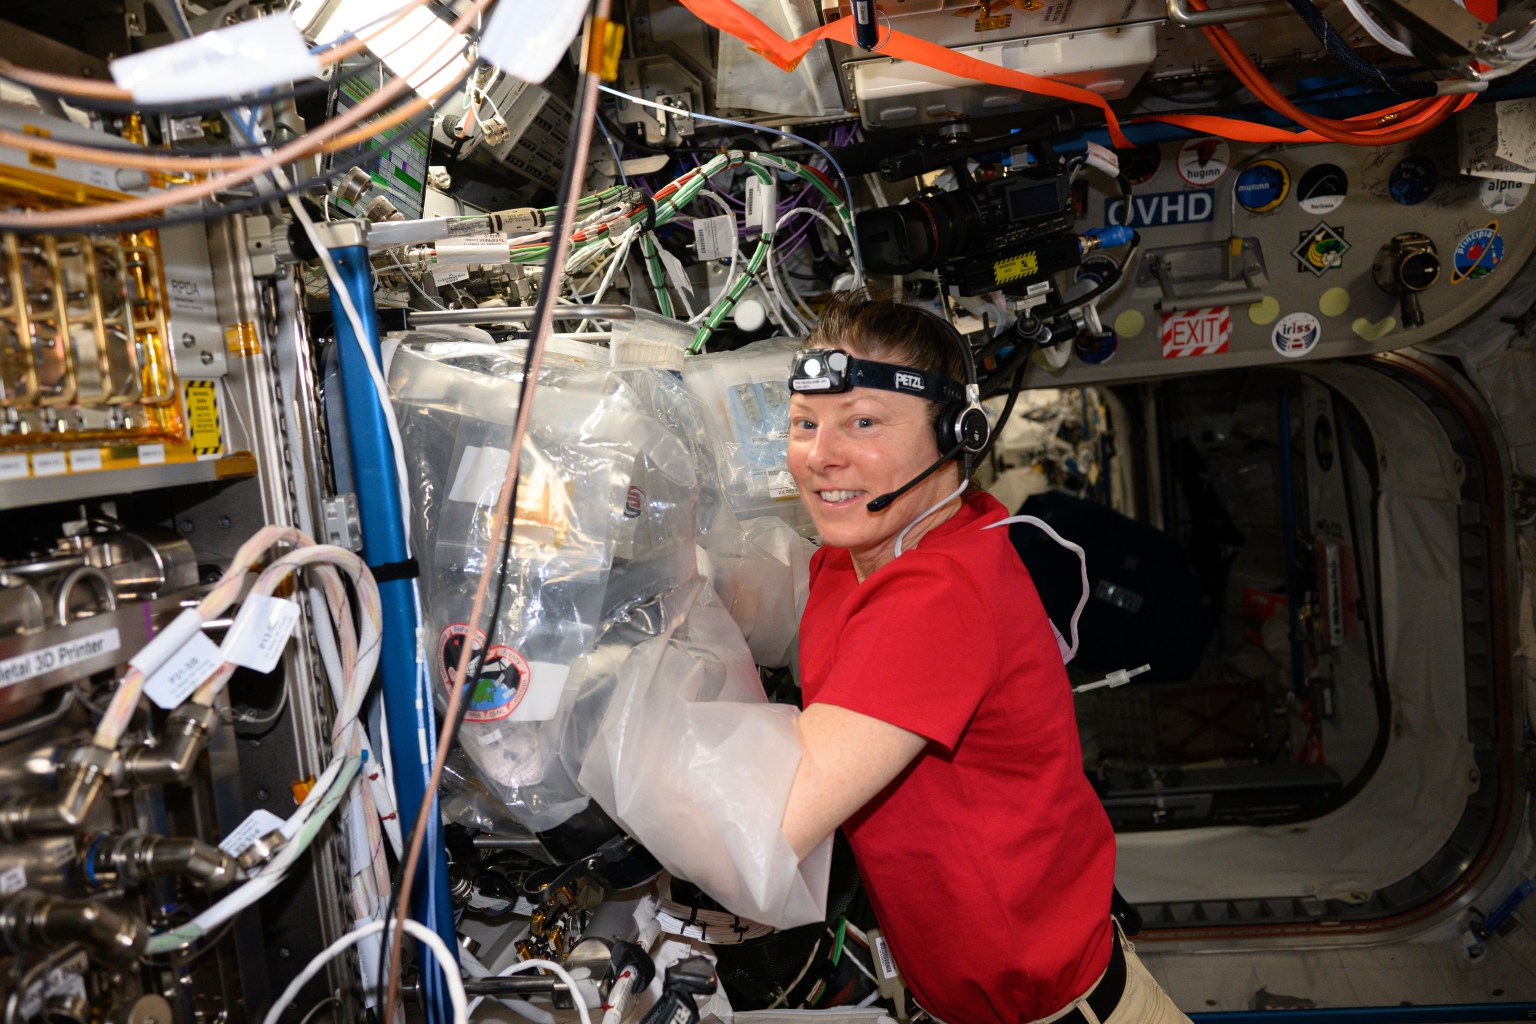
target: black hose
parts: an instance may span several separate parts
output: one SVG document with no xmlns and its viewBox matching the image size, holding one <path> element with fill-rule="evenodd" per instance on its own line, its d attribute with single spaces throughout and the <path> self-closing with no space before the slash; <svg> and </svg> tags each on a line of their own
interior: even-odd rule
<svg viewBox="0 0 1536 1024">
<path fill-rule="evenodd" d="M 1385 72 L 1365 61 L 1337 32 L 1310 0 L 1290 0 L 1293 7 L 1312 32 L 1323 44 L 1328 53 L 1352 75 L 1363 82 L 1378 87 L 1396 95 L 1408 98 L 1432 97 L 1438 94 L 1435 83 L 1412 79 L 1399 74 Z"/>
</svg>

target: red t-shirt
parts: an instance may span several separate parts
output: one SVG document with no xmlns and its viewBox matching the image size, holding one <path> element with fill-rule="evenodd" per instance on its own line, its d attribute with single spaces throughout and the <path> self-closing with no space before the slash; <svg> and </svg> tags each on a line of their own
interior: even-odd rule
<svg viewBox="0 0 1536 1024">
<path fill-rule="evenodd" d="M 1052 1014 L 1089 989 L 1108 964 L 1114 860 L 1114 832 L 1084 773 L 1071 693 L 1057 644 L 1030 578 L 1003 528 L 980 529 L 1006 516 L 1003 506 L 986 493 L 973 493 L 953 517 L 922 536 L 919 544 L 859 583 L 847 551 L 823 546 L 812 559 L 810 594 L 799 639 L 804 701 L 835 704 L 924 736 L 932 742 L 903 774 L 844 824 L 861 873 L 900 970 L 922 1007 L 950 1024 L 1016 1024 Z"/>
</svg>

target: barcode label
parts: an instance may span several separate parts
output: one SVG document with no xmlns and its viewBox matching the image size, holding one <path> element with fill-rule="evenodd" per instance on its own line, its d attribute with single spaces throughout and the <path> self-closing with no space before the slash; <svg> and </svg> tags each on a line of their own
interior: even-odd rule
<svg viewBox="0 0 1536 1024">
<path fill-rule="evenodd" d="M 881 936 L 871 936 L 874 943 L 879 967 L 883 978 L 888 980 L 898 977 L 898 972 L 886 940 Z"/>
</svg>

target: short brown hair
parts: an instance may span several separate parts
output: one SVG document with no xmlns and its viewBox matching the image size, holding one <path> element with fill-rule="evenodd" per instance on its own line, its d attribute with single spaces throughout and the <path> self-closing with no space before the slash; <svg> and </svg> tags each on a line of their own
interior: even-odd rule
<svg viewBox="0 0 1536 1024">
<path fill-rule="evenodd" d="M 826 304 L 817 323 L 802 345 L 802 349 L 839 348 L 857 356 L 947 376 L 963 386 L 967 383 L 964 358 L 959 347 L 962 341 L 952 327 L 935 315 L 919 307 L 876 296 L 864 289 L 836 292 Z"/>
</svg>

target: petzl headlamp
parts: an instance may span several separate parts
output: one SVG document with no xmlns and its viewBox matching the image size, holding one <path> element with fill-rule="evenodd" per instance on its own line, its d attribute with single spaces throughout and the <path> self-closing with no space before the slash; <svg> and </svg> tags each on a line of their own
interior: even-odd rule
<svg viewBox="0 0 1536 1024">
<path fill-rule="evenodd" d="M 961 385 L 948 377 L 909 367 L 856 358 L 841 349 L 813 349 L 796 352 L 788 385 L 792 392 L 808 394 L 845 392 L 855 387 L 864 387 L 911 395 L 939 403 L 964 402 L 965 392 Z"/>
</svg>

